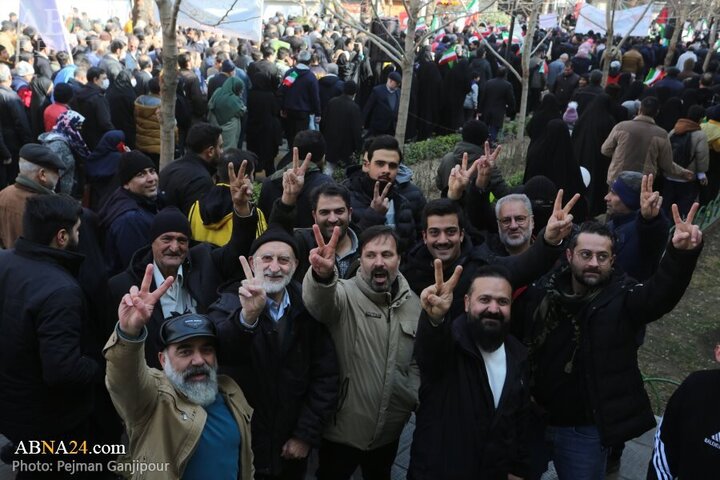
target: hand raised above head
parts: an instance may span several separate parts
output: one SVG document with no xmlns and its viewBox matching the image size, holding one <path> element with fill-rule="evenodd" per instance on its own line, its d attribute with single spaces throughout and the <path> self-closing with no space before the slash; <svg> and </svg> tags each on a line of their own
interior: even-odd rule
<svg viewBox="0 0 720 480">
<path fill-rule="evenodd" d="M 673 204 L 671 208 L 674 222 L 675 228 L 672 240 L 673 245 L 676 249 L 683 250 L 691 250 L 697 248 L 702 242 L 702 233 L 698 226 L 692 223 L 699 208 L 699 203 L 695 202 L 692 206 L 685 220 L 681 218 L 677 204 Z"/>
<path fill-rule="evenodd" d="M 658 191 L 653 191 L 653 174 L 646 175 L 643 175 L 641 183 L 640 206 L 641 215 L 647 220 L 654 218 L 659 214 L 663 199 Z"/>
<path fill-rule="evenodd" d="M 382 214 L 386 214 L 389 208 L 389 204 L 390 200 L 388 197 L 392 185 L 391 181 L 387 183 L 382 192 L 380 192 L 380 182 L 376 181 L 374 189 L 374 193 L 373 198 L 370 204 L 370 208 Z"/>
<path fill-rule="evenodd" d="M 248 160 L 243 160 L 237 174 L 235 173 L 234 164 L 231 162 L 228 163 L 228 175 L 230 190 L 234 208 L 239 215 L 246 216 L 250 214 L 251 210 L 251 203 L 253 191 L 252 182 L 246 172 Z"/>
<path fill-rule="evenodd" d="M 552 213 L 548 220 L 544 235 L 545 241 L 552 245 L 557 245 L 566 237 L 571 233 L 573 216 L 570 212 L 580 198 L 580 194 L 575 194 L 563 208 L 562 202 L 564 191 L 560 188 L 556 196 Z"/>
</svg>

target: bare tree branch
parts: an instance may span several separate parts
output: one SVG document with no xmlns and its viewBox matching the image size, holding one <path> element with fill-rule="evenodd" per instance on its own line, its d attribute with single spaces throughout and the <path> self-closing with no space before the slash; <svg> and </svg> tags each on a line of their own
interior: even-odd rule
<svg viewBox="0 0 720 480">
<path fill-rule="evenodd" d="M 535 54 L 537 51 L 550 36 L 552 34 L 552 30 L 549 30 L 541 40 L 536 47 L 532 50 L 531 55 L 531 56 Z"/>
<path fill-rule="evenodd" d="M 484 45 L 485 44 L 490 52 L 507 67 L 509 71 L 515 75 L 518 80 L 522 82 L 522 78 L 521 74 L 516 71 L 512 65 L 489 44 L 485 38 L 480 39 Z"/>
<path fill-rule="evenodd" d="M 445 29 L 448 26 L 456 22 L 457 20 L 470 17 L 470 16 L 481 13 L 485 11 L 495 4 L 497 0 L 494 0 L 486 6 L 481 10 L 477 12 L 466 12 L 466 14 L 456 17 L 452 20 L 445 23 L 441 25 L 436 29 L 432 29 L 428 27 L 428 31 L 421 36 L 418 40 L 418 44 L 422 44 L 426 40 L 441 30 Z"/>
</svg>

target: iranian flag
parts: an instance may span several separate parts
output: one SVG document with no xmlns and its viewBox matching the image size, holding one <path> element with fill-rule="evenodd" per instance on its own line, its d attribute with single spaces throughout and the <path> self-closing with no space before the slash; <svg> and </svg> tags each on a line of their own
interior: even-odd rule
<svg viewBox="0 0 720 480">
<path fill-rule="evenodd" d="M 447 64 L 451 69 L 454 64 L 458 59 L 454 44 L 452 46 L 447 48 L 447 49 L 443 54 L 438 63 L 439 65 L 443 65 Z"/>
<path fill-rule="evenodd" d="M 298 72 L 294 70 L 286 76 L 283 80 L 282 85 L 288 88 L 290 88 L 294 83 L 298 77 Z"/>
<path fill-rule="evenodd" d="M 661 69 L 652 68 L 648 73 L 644 80 L 644 84 L 648 86 L 652 86 L 666 76 L 666 72 Z"/>
</svg>

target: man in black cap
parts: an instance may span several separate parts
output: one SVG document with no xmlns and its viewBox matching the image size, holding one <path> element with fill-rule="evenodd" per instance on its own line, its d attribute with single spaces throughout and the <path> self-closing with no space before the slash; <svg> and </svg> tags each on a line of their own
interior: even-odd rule
<svg viewBox="0 0 720 480">
<path fill-rule="evenodd" d="M 304 480 L 310 448 L 319 447 L 322 431 L 335 410 L 338 392 L 338 366 L 336 352 L 326 327 L 318 322 L 305 308 L 300 284 L 292 278 L 299 264 L 298 247 L 292 235 L 280 226 L 273 225 L 253 242 L 247 258 L 240 256 L 246 279 L 228 288 L 211 310 L 211 317 L 218 327 L 223 363 L 232 367 L 227 371 L 241 386 L 254 410 L 252 425 L 256 479 L 271 480 Z"/>
<path fill-rule="evenodd" d="M 150 243 L 149 231 L 158 208 L 157 202 L 158 192 L 158 176 L 153 161 L 139 150 L 122 153 L 118 164 L 117 177 L 121 186 L 116 189 L 108 198 L 99 213 L 100 223 L 105 232 L 105 254 L 110 274 L 116 274 L 127 268 L 134 252 Z"/>
<path fill-rule="evenodd" d="M 252 184 L 245 174 L 247 163 L 243 162 L 237 175 L 231 164 L 228 170 L 230 189 L 234 208 L 233 223 L 233 233 L 228 243 L 220 249 L 204 242 L 190 248 L 191 229 L 188 219 L 178 208 L 168 207 L 156 213 L 149 230 L 150 245 L 141 248 L 135 252 L 126 270 L 110 279 L 109 286 L 113 300 L 118 301 L 131 286 L 140 283 L 147 264 L 153 264 L 155 268 L 153 279 L 155 285 L 159 285 L 170 275 L 176 280 L 171 289 L 161 298 L 159 308 L 155 309 L 148 327 L 150 334 L 145 356 L 150 366 L 159 367 L 157 353 L 162 350 L 157 341 L 157 334 L 163 322 L 175 314 L 192 313 L 205 313 L 217 297 L 217 290 L 220 285 L 240 274 L 237 258 L 240 254 L 248 251 L 255 235 L 242 235 L 248 227 L 253 233 L 257 220 L 257 214 L 251 204 Z"/>
<path fill-rule="evenodd" d="M 47 147 L 30 143 L 22 147 L 19 154 L 19 172 L 14 184 L 7 187 L 0 191 L 0 247 L 11 249 L 22 232 L 22 220 L 28 198 L 40 194 L 51 194 L 59 181 L 60 171 L 63 167 L 61 159 Z"/>
<path fill-rule="evenodd" d="M 210 470 L 215 477 L 252 480 L 253 476 L 250 425 L 251 410 L 242 391 L 234 381 L 226 376 L 217 374 L 218 365 L 215 347 L 217 338 L 214 326 L 205 316 L 191 313 L 172 318 L 163 323 L 157 338 L 161 351 L 157 353 L 163 372 L 148 367 L 143 360 L 143 349 L 147 339 L 152 337 L 147 326 L 153 311 L 173 284 L 173 277 L 167 277 L 152 294 L 149 287 L 153 281 L 153 266 L 147 264 L 139 290 L 135 285 L 122 297 L 118 310 L 119 321 L 105 347 L 104 354 L 107 361 L 106 384 L 118 412 L 126 424 L 130 453 L 123 458 L 131 472 L 137 470 L 131 466 L 155 466 L 153 470 L 143 472 L 146 479 L 189 478 L 205 478 Z"/>
<path fill-rule="evenodd" d="M 93 355 L 99 356 L 100 346 L 91 344 L 93 331 L 83 291 L 76 277 L 84 257 L 76 252 L 79 240 L 82 209 L 78 202 L 66 195 L 33 195 L 27 202 L 23 219 L 23 236 L 18 239 L 14 249 L 0 252 L 0 323 L 4 332 L 0 336 L 0 431 L 19 448 L 30 440 L 56 441 L 85 440 L 90 444 L 90 415 L 94 407 L 93 388 L 102 384 L 102 367 Z M 56 471 L 44 477 L 36 472 L 29 474 L 20 472 L 16 478 L 76 478 Z M 54 462 L 59 459 L 47 455 L 36 459 L 22 458 L 29 461 Z"/>
<path fill-rule="evenodd" d="M 374 87 L 365 105 L 363 113 L 364 117 L 364 124 L 368 128 L 370 137 L 385 134 L 394 135 L 397 118 L 399 109 L 401 76 L 399 72 L 394 71 L 389 74 L 387 81 L 384 85 L 378 85 Z"/>
</svg>

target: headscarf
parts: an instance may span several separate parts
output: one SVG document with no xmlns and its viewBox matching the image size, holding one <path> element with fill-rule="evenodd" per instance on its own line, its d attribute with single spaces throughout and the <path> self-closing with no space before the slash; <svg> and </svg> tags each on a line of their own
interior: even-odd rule
<svg viewBox="0 0 720 480">
<path fill-rule="evenodd" d="M 77 111 L 69 110 L 59 115 L 57 122 L 52 131 L 62 135 L 66 138 L 73 153 L 83 158 L 87 158 L 90 154 L 89 150 L 79 131 L 86 118 Z"/>
<path fill-rule="evenodd" d="M 660 108 L 659 113 L 655 120 L 657 124 L 668 132 L 670 132 L 679 118 L 681 118 L 683 105 L 681 99 L 677 97 L 670 97 Z"/>
<path fill-rule="evenodd" d="M 209 109 L 214 115 L 219 125 L 224 125 L 236 117 L 240 117 L 244 112 L 246 108 L 242 100 L 242 95 L 244 88 L 243 81 L 236 77 L 229 77 L 220 88 L 215 91 L 208 105 Z"/>
<path fill-rule="evenodd" d="M 86 171 L 89 178 L 108 178 L 114 176 L 116 172 L 121 154 L 124 153 L 124 147 L 125 135 L 123 131 L 119 130 L 110 130 L 103 135 L 95 148 L 88 158 L 86 164 Z"/>
<path fill-rule="evenodd" d="M 131 82 L 132 80 L 131 74 L 126 70 L 121 70 L 115 78 L 108 89 L 107 92 L 108 97 L 119 96 L 128 97 L 134 99 L 136 98 L 136 94 Z"/>
<path fill-rule="evenodd" d="M 29 87 L 32 92 L 30 104 L 30 114 L 31 126 L 35 137 L 44 131 L 43 113 L 49 102 L 48 96 L 53 85 L 52 81 L 44 76 L 35 76 L 30 83 Z"/>
<path fill-rule="evenodd" d="M 540 105 L 533 115 L 533 116 L 528 124 L 527 130 L 528 136 L 532 139 L 537 138 L 546 127 L 551 120 L 561 118 L 562 116 L 562 112 L 560 104 L 557 98 L 554 94 L 546 94 L 542 99 Z"/>
</svg>

